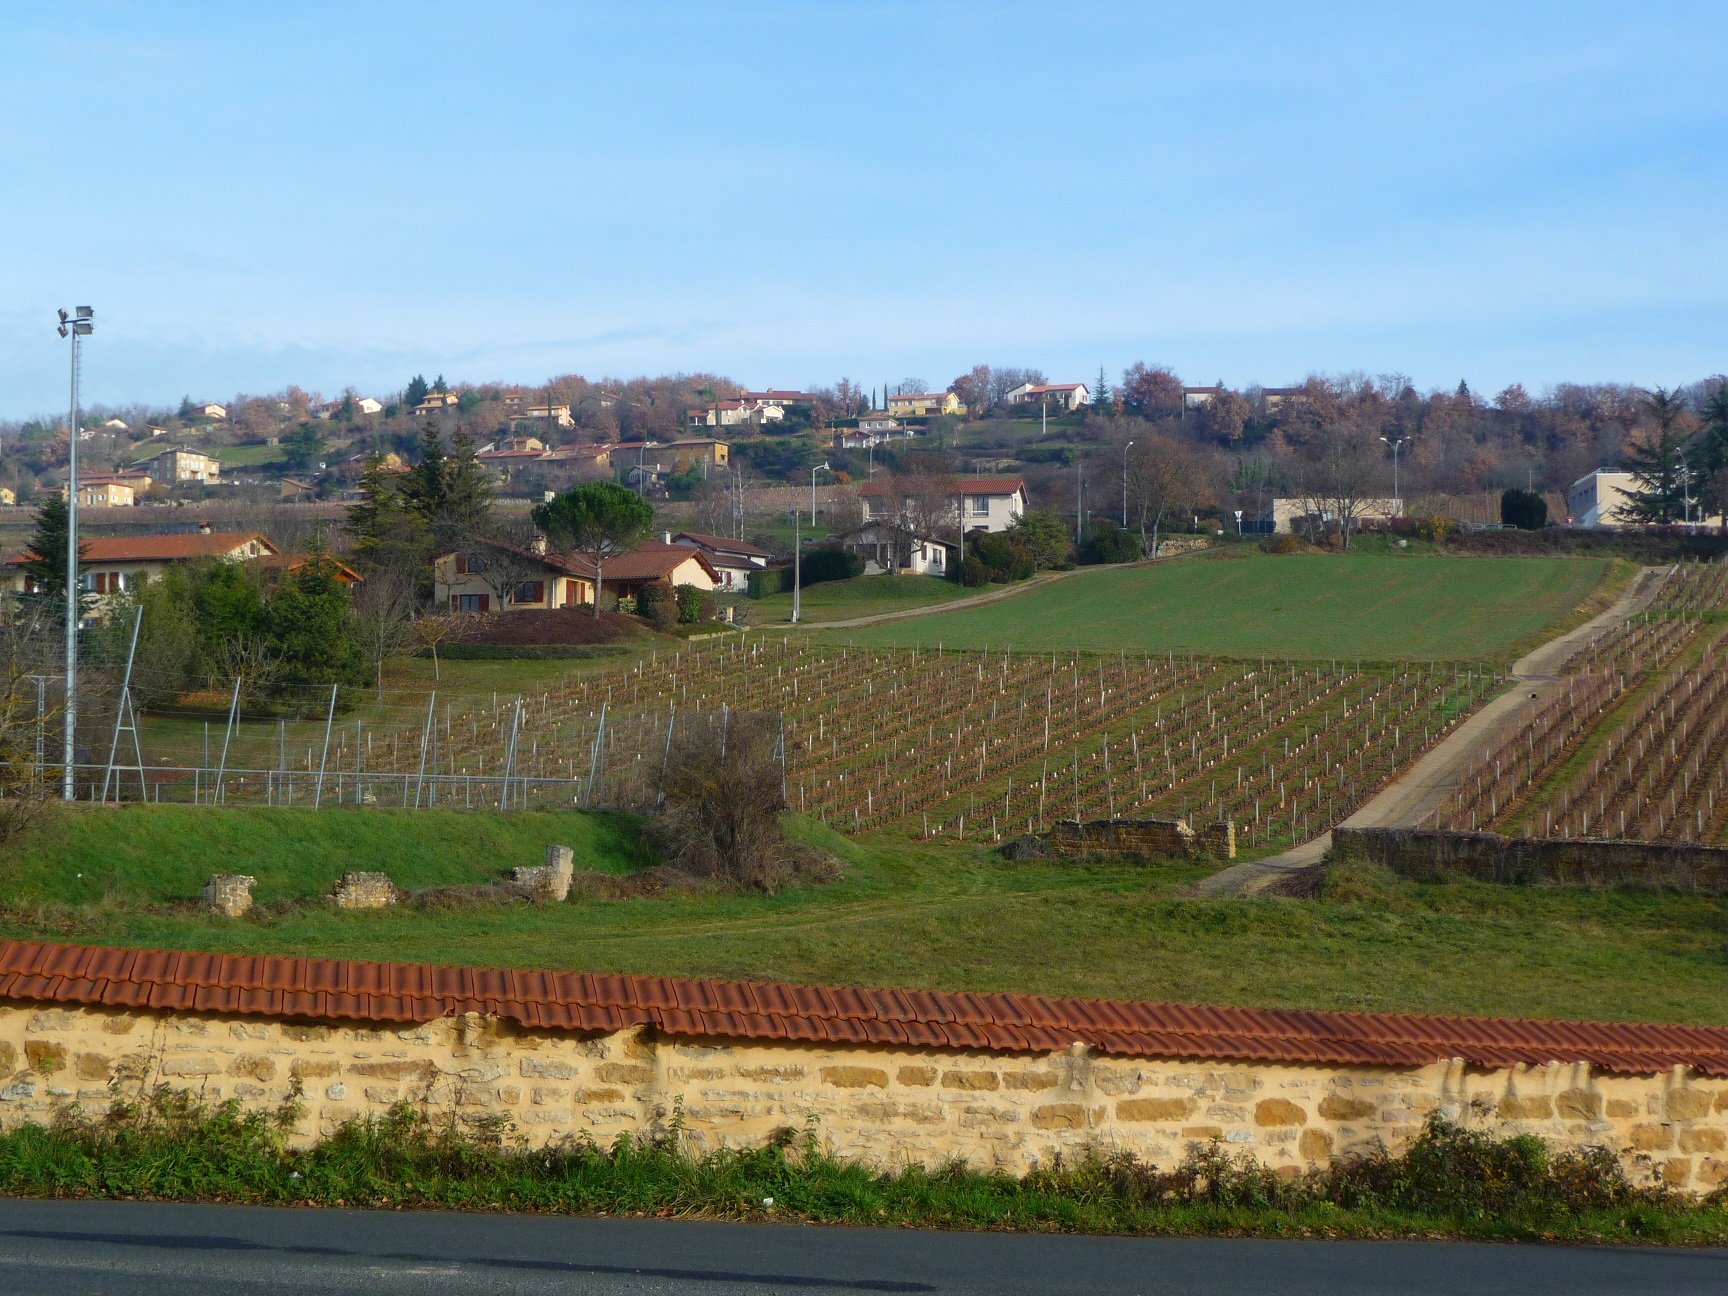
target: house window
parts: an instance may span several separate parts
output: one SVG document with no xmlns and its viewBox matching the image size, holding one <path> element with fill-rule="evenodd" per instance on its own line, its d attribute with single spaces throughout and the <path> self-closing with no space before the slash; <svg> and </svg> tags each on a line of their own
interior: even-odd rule
<svg viewBox="0 0 1728 1296">
<path fill-rule="evenodd" d="M 484 573 L 488 568 L 488 564 L 484 557 L 478 554 L 466 554 L 460 556 L 466 560 L 466 571 L 470 573 Z"/>
<path fill-rule="evenodd" d="M 476 595 L 453 595 L 451 600 L 453 611 L 465 613 L 485 613 L 489 611 L 489 596 L 484 594 Z"/>
<path fill-rule="evenodd" d="M 967 497 L 967 507 L 968 515 L 974 517 L 987 517 L 989 513 L 989 497 L 982 495 L 972 495 Z"/>
<path fill-rule="evenodd" d="M 519 604 L 528 603 L 540 603 L 544 601 L 544 581 L 524 581 L 517 584 L 514 595 L 514 602 Z"/>
</svg>

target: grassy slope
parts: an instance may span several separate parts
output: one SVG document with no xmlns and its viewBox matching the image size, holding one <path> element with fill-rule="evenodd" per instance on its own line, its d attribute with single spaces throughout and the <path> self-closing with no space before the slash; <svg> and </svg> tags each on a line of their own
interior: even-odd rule
<svg viewBox="0 0 1728 1296">
<path fill-rule="evenodd" d="M 809 622 L 830 621 L 937 605 L 980 592 L 965 589 L 953 582 L 920 575 L 877 575 L 810 585 L 801 591 L 801 614 Z M 793 598 L 789 591 L 753 601 L 749 606 L 752 624 L 758 626 L 788 622 Z"/>
<path fill-rule="evenodd" d="M 220 447 L 214 453 L 224 468 L 260 467 L 286 462 L 286 454 L 281 446 L 257 445 L 233 445 Z"/>
<path fill-rule="evenodd" d="M 771 897 L 717 895 L 445 912 L 337 913 L 314 903 L 272 919 L 236 922 L 100 899 L 111 878 L 114 894 L 190 898 L 212 869 L 253 871 L 263 898 L 318 895 L 346 868 L 383 867 L 408 886 L 496 877 L 515 864 L 537 861 L 547 841 L 569 842 L 587 867 L 620 868 L 632 856 L 628 827 L 572 814 L 507 817 L 425 812 L 245 812 L 158 807 L 86 812 L 46 832 L 23 856 L 0 932 L 73 941 L 500 965 L 1166 999 L 1218 1003 L 1721 1023 L 1728 1020 L 1728 921 L 1719 902 L 1676 895 L 1501 888 L 1469 883 L 1422 886 L 1359 872 L 1329 900 L 1194 900 L 1180 894 L 1207 866 L 1181 863 L 1164 867 L 1005 865 L 984 851 L 871 838 L 851 843 L 804 823 L 798 831 L 850 860 L 844 880 Z"/>
<path fill-rule="evenodd" d="M 904 645 L 937 643 L 959 647 L 1011 644 L 1031 649 L 1172 650 L 1231 655 L 1273 654 L 1302 657 L 1497 659 L 1583 602 L 1608 572 L 1607 560 L 1340 555 L 1300 555 L 1277 558 L 1256 553 L 1119 570 L 1082 573 L 992 605 L 845 632 L 849 642 Z"/>
</svg>

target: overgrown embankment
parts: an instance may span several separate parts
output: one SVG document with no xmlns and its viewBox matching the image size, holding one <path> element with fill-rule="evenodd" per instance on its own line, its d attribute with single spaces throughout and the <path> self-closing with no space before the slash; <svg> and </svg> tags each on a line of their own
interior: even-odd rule
<svg viewBox="0 0 1728 1296">
<path fill-rule="evenodd" d="M 242 1115 L 231 1105 L 208 1110 L 185 1095 L 162 1090 L 141 1103 L 120 1106 L 98 1123 L 68 1110 L 54 1127 L 27 1126 L 0 1137 L 0 1192 L 12 1196 L 230 1202 L 266 1205 L 644 1215 L 889 1226 L 1117 1234 L 1468 1238 L 1720 1245 L 1728 1241 L 1728 1215 L 1721 1194 L 1700 1201 L 1658 1188 L 1634 1188 L 1608 1153 L 1553 1153 L 1532 1136 L 1500 1138 L 1455 1127 L 1435 1117 L 1402 1156 L 1376 1155 L 1293 1178 L 1227 1156 L 1219 1144 L 1197 1145 L 1174 1167 L 1162 1170 L 1125 1155 L 1100 1155 L 1015 1177 L 956 1166 L 882 1173 L 823 1154 L 818 1131 L 792 1132 L 760 1149 L 691 1155 L 677 1149 L 677 1117 L 662 1140 L 523 1151 L 496 1122 L 440 1127 L 406 1105 L 380 1120 L 351 1122 L 311 1149 L 290 1150 L 283 1137 L 296 1112 Z"/>
</svg>

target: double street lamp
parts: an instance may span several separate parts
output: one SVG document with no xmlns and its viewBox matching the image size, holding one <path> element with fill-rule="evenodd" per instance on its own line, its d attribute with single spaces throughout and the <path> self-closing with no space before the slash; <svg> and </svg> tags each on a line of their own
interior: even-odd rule
<svg viewBox="0 0 1728 1296">
<path fill-rule="evenodd" d="M 1392 449 L 1394 461 L 1394 491 L 1395 511 L 1401 514 L 1401 505 L 1399 487 L 1399 452 L 1402 445 L 1408 442 L 1411 438 L 1407 436 L 1394 438 L 1379 436 L 1380 441 L 1389 445 Z"/>
<path fill-rule="evenodd" d="M 63 308 L 58 311 L 59 321 L 57 330 L 61 338 L 71 338 L 71 362 L 66 537 L 66 618 L 64 656 L 65 681 L 62 786 L 62 798 L 67 801 L 75 800 L 77 634 L 79 618 L 79 548 L 77 535 L 79 415 L 81 339 L 93 333 L 93 307 L 79 306 L 70 314 Z"/>
<path fill-rule="evenodd" d="M 801 619 L 801 545 L 800 512 L 794 505 L 793 511 L 795 531 L 794 548 L 794 579 L 793 602 L 790 620 L 792 625 L 798 624 Z M 811 468 L 811 497 L 812 525 L 814 529 L 816 517 L 815 477 L 817 472 L 830 469 L 826 461 Z"/>
</svg>

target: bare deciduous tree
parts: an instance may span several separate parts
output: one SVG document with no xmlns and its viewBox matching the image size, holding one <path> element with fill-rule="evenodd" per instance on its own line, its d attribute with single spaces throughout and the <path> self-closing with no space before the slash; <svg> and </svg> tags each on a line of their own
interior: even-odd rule
<svg viewBox="0 0 1728 1296">
<path fill-rule="evenodd" d="M 381 700 L 383 691 L 383 667 L 385 659 L 403 651 L 415 641 L 411 628 L 418 601 L 412 581 L 387 567 L 374 572 L 371 578 L 361 583 L 351 598 L 352 615 L 359 639 L 375 669 L 377 694 Z"/>
<path fill-rule="evenodd" d="M 1172 437 L 1158 433 L 1146 433 L 1137 438 L 1128 458 L 1128 492 L 1131 520 L 1140 530 L 1142 553 L 1157 557 L 1160 533 L 1168 519 L 1180 515 L 1199 500 L 1204 491 L 1200 468 L 1187 446 Z"/>
<path fill-rule="evenodd" d="M 1372 500 L 1379 494 L 1385 465 L 1375 429 L 1358 418 L 1346 418 L 1319 426 L 1309 434 L 1300 460 L 1300 500 L 1306 512 L 1324 523 L 1337 523 L 1343 549 L 1348 549 L 1351 537 Z"/>
</svg>

